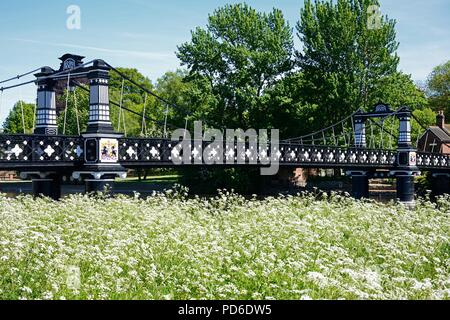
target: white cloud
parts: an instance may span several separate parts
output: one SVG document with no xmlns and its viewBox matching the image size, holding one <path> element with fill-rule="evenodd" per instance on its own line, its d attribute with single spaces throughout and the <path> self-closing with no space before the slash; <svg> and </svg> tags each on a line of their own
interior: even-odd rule
<svg viewBox="0 0 450 320">
<path fill-rule="evenodd" d="M 175 57 L 174 53 L 168 52 L 158 52 L 142 51 L 130 50 L 116 49 L 104 48 L 92 46 L 88 46 L 75 44 L 63 43 L 56 43 L 34 40 L 30 39 L 16 38 L 11 38 L 8 40 L 23 42 L 54 46 L 57 47 L 62 47 L 80 49 L 101 52 L 122 56 L 150 59 L 152 60 L 167 61 L 173 60 Z"/>
</svg>

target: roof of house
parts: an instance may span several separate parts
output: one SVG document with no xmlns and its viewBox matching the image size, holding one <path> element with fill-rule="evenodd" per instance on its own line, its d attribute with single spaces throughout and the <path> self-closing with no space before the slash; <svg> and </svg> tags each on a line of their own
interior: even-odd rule
<svg viewBox="0 0 450 320">
<path fill-rule="evenodd" d="M 427 129 L 430 131 L 442 142 L 450 142 L 450 131 L 448 130 L 443 129 L 437 126 L 431 126 Z"/>
</svg>

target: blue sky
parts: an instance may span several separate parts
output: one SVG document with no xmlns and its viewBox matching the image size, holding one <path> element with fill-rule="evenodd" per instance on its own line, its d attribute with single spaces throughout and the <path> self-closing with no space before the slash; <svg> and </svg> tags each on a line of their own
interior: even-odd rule
<svg viewBox="0 0 450 320">
<path fill-rule="evenodd" d="M 218 7 L 227 3 L 243 2 L 228 0 L 116 0 L 112 1 L 102 0 L 39 0 L 5 0 L 0 2 L 0 76 L 1 80 L 43 65 L 58 67 L 58 57 L 67 52 L 83 55 L 88 59 L 99 58 L 106 60 L 115 66 L 134 67 L 154 80 L 168 70 L 175 69 L 180 65 L 175 55 L 177 45 L 190 39 L 190 30 L 206 24 L 208 14 Z M 450 0 L 381 0 L 381 12 L 397 20 L 397 38 L 399 42 L 400 70 L 411 75 L 414 80 L 424 80 L 431 71 L 433 67 L 450 59 Z M 248 0 L 247 3 L 261 11 L 269 11 L 274 7 L 281 9 L 293 28 L 294 27 L 304 0 Z M 1 100 L 0 121 L 4 119 L 12 105 L 18 98 L 31 102 L 35 100 L 35 89 L 32 84 L 21 89 L 5 91 Z M 66 12 L 67 7 L 73 4 L 81 8 L 81 30 L 67 30 L 66 21 L 69 16 Z M 298 40 L 295 44 L 300 47 Z"/>
</svg>

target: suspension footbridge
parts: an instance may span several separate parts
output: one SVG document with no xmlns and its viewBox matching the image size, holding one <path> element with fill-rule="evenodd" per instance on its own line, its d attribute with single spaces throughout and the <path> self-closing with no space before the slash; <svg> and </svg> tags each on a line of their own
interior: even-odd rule
<svg viewBox="0 0 450 320">
<path fill-rule="evenodd" d="M 42 67 L 8 79 L 0 81 L 0 93 L 22 86 L 36 84 L 37 96 L 35 112 L 35 127 L 32 134 L 0 134 L 0 170 L 17 170 L 22 178 L 32 178 L 34 195 L 41 194 L 55 198 L 60 197 L 60 183 L 66 179 L 82 179 L 85 183 L 87 192 L 103 189 L 106 184 L 112 184 L 115 177 L 125 177 L 127 169 L 178 166 L 249 166 L 266 167 L 273 163 L 281 166 L 343 169 L 352 177 L 353 193 L 356 198 L 368 197 L 368 180 L 375 177 L 391 177 L 397 179 L 397 198 L 408 205 L 414 202 L 414 176 L 429 170 L 439 182 L 435 184 L 435 194 L 450 193 L 450 154 L 417 149 L 419 133 L 416 140 L 412 142 L 412 124 L 424 132 L 426 128 L 414 116 L 407 105 L 395 110 L 380 102 L 370 111 L 357 110 L 337 123 L 307 135 L 274 141 L 257 139 L 247 132 L 233 140 L 206 141 L 201 138 L 181 135 L 175 139 L 167 137 L 168 120 L 167 113 L 168 108 L 181 108 L 134 81 L 105 61 L 98 59 L 87 62 L 82 61 L 83 57 L 67 54 L 61 57 L 62 62 L 58 70 L 47 67 Z M 67 88 L 66 107 L 70 87 L 76 86 L 89 92 L 89 116 L 86 132 L 80 132 L 80 124 L 77 116 L 78 136 L 65 135 L 65 121 L 63 134 L 57 133 L 56 86 L 64 82 Z M 111 72 L 116 72 L 123 82 L 134 86 L 146 97 L 150 95 L 162 101 L 166 106 L 164 122 L 147 115 L 145 111 L 141 113 L 126 108 L 121 101 L 117 103 L 109 100 L 109 81 Z M 141 117 L 143 131 L 147 121 L 156 122 L 164 128 L 162 137 L 130 137 L 126 135 L 125 118 L 122 112 L 131 112 Z M 110 116 L 110 105 L 119 107 L 119 126 L 124 132 L 119 132 L 112 127 Z M 34 74 L 35 79 L 7 86 L 6 83 Z M 80 81 L 88 82 L 89 89 L 82 85 Z"/>
</svg>

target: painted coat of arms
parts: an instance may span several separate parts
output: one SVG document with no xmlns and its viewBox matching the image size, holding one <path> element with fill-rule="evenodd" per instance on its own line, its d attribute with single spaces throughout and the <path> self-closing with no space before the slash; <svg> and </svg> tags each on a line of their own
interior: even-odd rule
<svg viewBox="0 0 450 320">
<path fill-rule="evenodd" d="M 110 139 L 102 138 L 99 143 L 100 149 L 100 162 L 117 162 L 118 160 L 118 140 L 116 139 Z"/>
</svg>

